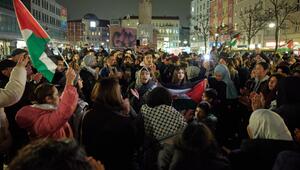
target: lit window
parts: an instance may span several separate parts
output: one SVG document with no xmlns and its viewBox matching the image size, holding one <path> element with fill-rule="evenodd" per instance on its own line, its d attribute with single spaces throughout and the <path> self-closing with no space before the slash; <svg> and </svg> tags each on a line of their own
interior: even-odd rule
<svg viewBox="0 0 300 170">
<path fill-rule="evenodd" d="M 90 27 L 95 28 L 96 26 L 96 22 L 95 21 L 91 21 L 90 23 Z"/>
</svg>

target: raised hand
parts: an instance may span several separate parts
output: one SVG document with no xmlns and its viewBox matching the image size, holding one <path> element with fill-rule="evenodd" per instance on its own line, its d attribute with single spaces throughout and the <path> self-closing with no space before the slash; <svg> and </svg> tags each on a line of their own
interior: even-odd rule
<svg viewBox="0 0 300 170">
<path fill-rule="evenodd" d="M 25 55 L 23 56 L 21 56 L 18 61 L 17 65 L 20 66 L 24 67 L 28 64 L 29 60 L 30 60 L 28 54 L 27 56 Z"/>
<path fill-rule="evenodd" d="M 253 111 L 254 111 L 258 109 L 263 109 L 265 106 L 265 102 L 264 97 L 262 93 L 258 94 L 254 94 L 252 98 L 251 99 L 252 103 L 252 107 Z"/>
<path fill-rule="evenodd" d="M 87 158 L 86 158 L 89 163 L 91 166 L 93 170 L 105 170 L 104 166 L 100 161 L 96 161 L 94 158 L 90 157 L 89 157 Z"/>
<path fill-rule="evenodd" d="M 138 91 L 135 89 L 130 89 L 132 95 L 135 96 L 138 100 L 140 97 Z"/>
<path fill-rule="evenodd" d="M 69 67 L 67 71 L 66 72 L 66 85 L 73 85 L 74 83 L 75 77 L 76 79 L 76 74 L 73 68 Z"/>
</svg>

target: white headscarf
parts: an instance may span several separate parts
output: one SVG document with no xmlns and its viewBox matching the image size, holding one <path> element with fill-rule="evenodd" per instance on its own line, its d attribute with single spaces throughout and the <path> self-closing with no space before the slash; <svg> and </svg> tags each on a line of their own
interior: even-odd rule
<svg viewBox="0 0 300 170">
<path fill-rule="evenodd" d="M 140 76 L 141 76 L 142 71 L 146 71 L 150 73 L 148 74 L 151 74 L 150 70 L 146 67 L 142 67 L 139 71 L 136 72 L 136 82 L 135 87 L 138 88 L 142 86 L 141 80 Z M 151 77 L 150 80 L 152 79 Z"/>
<path fill-rule="evenodd" d="M 280 140 L 291 141 L 293 140 L 291 134 L 288 129 L 283 120 L 278 114 L 272 111 L 265 109 L 260 109 L 253 112 L 250 118 L 248 128 L 250 128 L 250 130 L 252 134 L 254 139 L 267 139 Z"/>
</svg>

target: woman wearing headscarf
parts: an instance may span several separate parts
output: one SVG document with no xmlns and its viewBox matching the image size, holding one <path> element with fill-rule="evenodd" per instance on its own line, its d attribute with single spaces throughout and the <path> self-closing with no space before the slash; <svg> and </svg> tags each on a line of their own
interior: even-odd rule
<svg viewBox="0 0 300 170">
<path fill-rule="evenodd" d="M 228 143 L 228 139 L 231 138 L 236 138 L 236 134 L 239 132 L 240 128 L 241 117 L 240 113 L 237 109 L 238 100 L 237 102 L 238 95 L 237 90 L 233 82 L 230 77 L 230 73 L 226 65 L 221 64 L 217 65 L 214 71 L 215 76 L 215 80 L 218 82 L 223 82 L 226 86 L 225 91 L 226 89 L 226 98 L 222 103 L 221 107 L 225 107 L 221 109 L 224 112 L 220 115 L 219 122 L 216 133 L 216 137 L 219 139 L 220 143 Z M 212 86 L 210 86 L 210 88 L 215 88 Z"/>
<path fill-rule="evenodd" d="M 291 134 L 289 131 L 282 118 L 276 113 L 266 109 L 260 109 L 253 112 L 249 120 L 249 124 L 247 129 L 250 139 L 242 142 L 240 149 L 231 153 L 229 157 L 232 162 L 233 169 L 258 169 L 271 170 L 278 154 L 282 151 L 292 149 L 295 147 Z"/>
<path fill-rule="evenodd" d="M 140 70 L 139 69 L 139 74 L 137 75 L 135 85 L 131 85 L 130 86 L 129 88 L 131 93 L 133 96 L 131 102 L 135 111 L 139 112 L 142 105 L 145 103 L 147 95 L 157 86 L 157 84 L 153 79 L 153 75 L 151 75 L 151 71 L 148 68 L 144 67 Z M 131 87 L 135 86 L 132 89 Z"/>
<path fill-rule="evenodd" d="M 237 90 L 235 86 L 230 77 L 230 73 L 227 67 L 228 66 L 222 65 L 224 64 L 219 64 L 215 69 L 214 71 L 216 80 L 219 81 L 223 81 L 226 85 L 226 99 L 237 99 L 238 95 Z"/>
<path fill-rule="evenodd" d="M 96 57 L 91 55 L 88 55 L 84 57 L 82 62 L 81 65 L 81 69 L 79 73 L 81 78 L 82 78 L 83 84 L 83 86 L 82 91 L 85 96 L 88 103 L 91 104 L 92 104 L 91 100 L 90 98 L 93 87 L 98 76 L 97 76 L 98 74 L 96 70 L 94 68 L 96 65 L 97 64 Z"/>
</svg>

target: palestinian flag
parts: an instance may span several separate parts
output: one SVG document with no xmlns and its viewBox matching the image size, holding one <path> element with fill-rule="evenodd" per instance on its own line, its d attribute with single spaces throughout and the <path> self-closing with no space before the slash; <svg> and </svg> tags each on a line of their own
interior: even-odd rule
<svg viewBox="0 0 300 170">
<path fill-rule="evenodd" d="M 51 82 L 54 76 L 57 66 L 54 61 L 50 58 L 49 50 L 47 45 L 50 41 L 50 37 L 47 33 L 35 19 L 31 14 L 27 8 L 25 6 L 20 0 L 13 0 L 14 7 L 16 15 L 19 25 L 22 36 L 26 42 L 28 50 L 29 50 L 30 57 L 34 67 L 50 82 Z"/>
<path fill-rule="evenodd" d="M 196 103 L 197 103 L 201 102 L 203 93 L 204 93 L 206 86 L 206 81 L 204 80 L 197 82 L 190 85 L 189 87 L 177 88 L 172 87 L 165 85 L 161 84 L 173 95 L 171 96 L 176 96 L 177 99 L 186 99 L 194 101 Z"/>
</svg>

